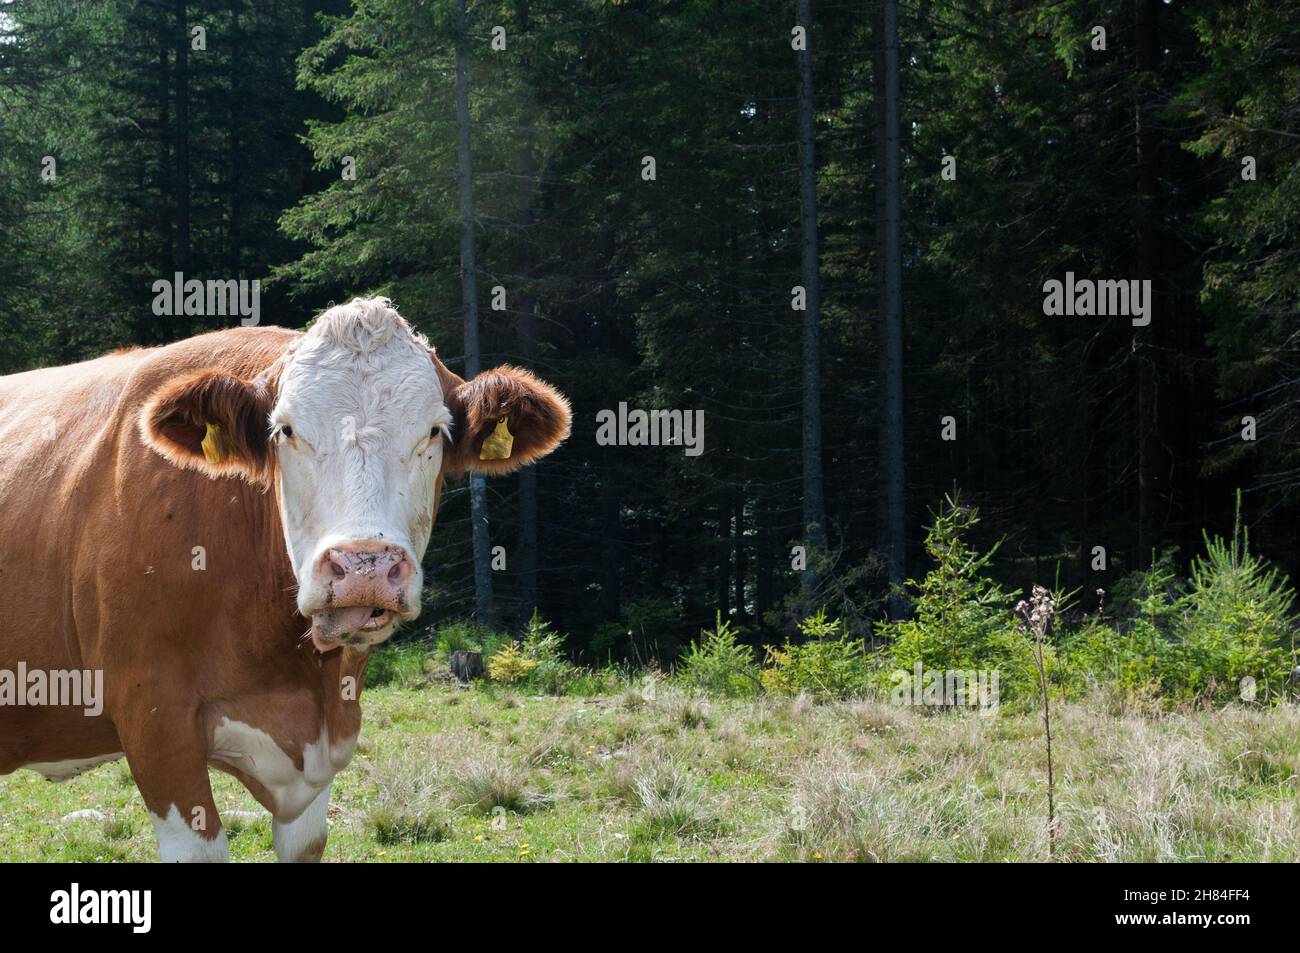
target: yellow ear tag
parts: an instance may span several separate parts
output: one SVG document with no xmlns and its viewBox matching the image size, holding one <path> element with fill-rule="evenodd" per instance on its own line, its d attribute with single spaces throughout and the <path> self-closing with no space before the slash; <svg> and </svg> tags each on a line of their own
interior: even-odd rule
<svg viewBox="0 0 1300 953">
<path fill-rule="evenodd" d="M 220 426 L 212 423 L 206 423 L 206 434 L 201 444 L 206 461 L 211 465 L 217 465 L 222 463 L 231 455 L 230 446 Z"/>
<path fill-rule="evenodd" d="M 506 417 L 502 417 L 498 422 L 494 431 L 483 441 L 479 459 L 484 460 L 504 460 L 510 458 L 513 444 L 513 437 L 508 428 Z"/>
</svg>

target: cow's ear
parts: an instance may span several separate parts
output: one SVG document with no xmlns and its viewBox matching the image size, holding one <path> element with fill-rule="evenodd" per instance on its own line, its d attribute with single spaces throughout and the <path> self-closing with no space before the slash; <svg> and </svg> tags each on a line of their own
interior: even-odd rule
<svg viewBox="0 0 1300 953">
<path fill-rule="evenodd" d="M 495 475 L 509 472 L 533 462 L 558 446 L 570 434 L 571 410 L 568 400 L 555 389 L 526 370 L 508 366 L 501 366 L 482 373 L 467 382 L 446 370 L 435 357 L 444 390 L 444 402 L 453 414 L 451 445 L 444 452 L 444 467 L 449 474 L 456 475 L 467 471 Z"/>
<path fill-rule="evenodd" d="M 206 370 L 181 375 L 160 386 L 150 397 L 141 413 L 140 426 L 144 441 L 173 464 L 215 476 L 242 476 L 254 482 L 269 484 L 272 465 L 268 420 L 273 401 L 269 388 L 261 382 L 249 382 L 216 370 Z"/>
</svg>

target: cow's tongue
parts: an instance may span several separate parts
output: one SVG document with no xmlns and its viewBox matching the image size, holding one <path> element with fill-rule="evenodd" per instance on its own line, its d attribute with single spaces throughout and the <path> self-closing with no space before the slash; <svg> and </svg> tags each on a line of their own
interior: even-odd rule
<svg viewBox="0 0 1300 953">
<path fill-rule="evenodd" d="M 312 641 L 319 650 L 327 651 L 338 646 L 338 639 L 350 633 L 357 632 L 372 616 L 373 608 L 365 606 L 326 610 L 312 615 Z"/>
</svg>

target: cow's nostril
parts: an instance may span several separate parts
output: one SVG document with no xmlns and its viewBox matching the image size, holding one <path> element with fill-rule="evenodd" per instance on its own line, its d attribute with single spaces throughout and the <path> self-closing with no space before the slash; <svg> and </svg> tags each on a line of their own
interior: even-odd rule
<svg viewBox="0 0 1300 953">
<path fill-rule="evenodd" d="M 337 578 L 343 578 L 347 575 L 346 568 L 339 562 L 332 558 L 328 560 L 333 575 Z"/>
<path fill-rule="evenodd" d="M 400 581 L 404 574 L 405 560 L 402 560 L 391 567 L 388 573 L 389 580 L 395 582 Z"/>
</svg>

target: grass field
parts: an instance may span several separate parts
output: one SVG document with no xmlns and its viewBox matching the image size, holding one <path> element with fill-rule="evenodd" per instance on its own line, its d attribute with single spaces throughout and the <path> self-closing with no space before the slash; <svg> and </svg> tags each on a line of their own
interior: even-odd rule
<svg viewBox="0 0 1300 953">
<path fill-rule="evenodd" d="M 409 675 L 366 692 L 363 736 L 354 762 L 335 780 L 327 861 L 464 861 L 1041 860 L 1047 857 L 1045 761 L 1040 719 L 1026 714 L 922 714 L 875 701 L 815 705 L 806 698 L 723 701 L 687 697 L 666 684 L 595 697 L 532 697 L 485 685 L 467 690 Z M 1123 712 L 1100 698 L 1087 702 L 1053 709 L 1060 859 L 1074 861 L 1300 861 L 1296 791 L 1300 765 L 1300 715 L 1295 708 L 1148 713 Z M 153 861 L 153 833 L 124 761 L 58 785 L 25 770 L 0 779 L 0 860 Z M 212 772 L 234 860 L 274 861 L 269 817 L 231 778 Z M 81 808 L 100 811 L 105 819 L 60 821 Z"/>
</svg>

